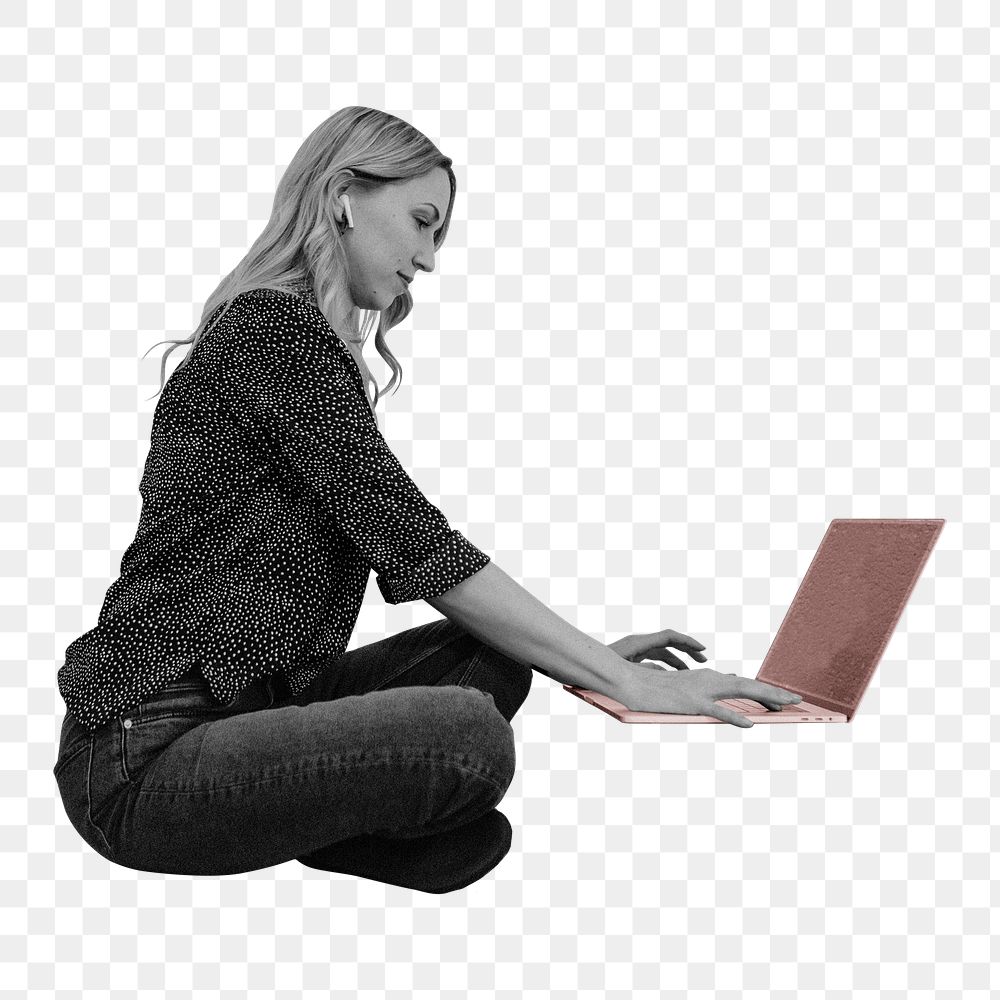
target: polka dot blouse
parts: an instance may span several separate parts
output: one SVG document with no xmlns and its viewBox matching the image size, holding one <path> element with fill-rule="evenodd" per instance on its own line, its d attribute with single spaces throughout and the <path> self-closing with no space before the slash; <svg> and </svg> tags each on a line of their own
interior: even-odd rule
<svg viewBox="0 0 1000 1000">
<path fill-rule="evenodd" d="M 89 731 L 93 730 L 197 665 L 218 703 L 229 704 L 249 682 L 280 672 L 296 695 L 344 653 L 356 623 L 371 569 L 387 604 L 437 597 L 484 567 L 491 559 L 450 525 L 441 511 L 425 498 L 389 448 L 376 422 L 360 371 L 350 351 L 331 329 L 310 290 L 289 292 L 255 289 L 237 296 L 227 313 L 190 350 L 187 363 L 168 378 L 154 412 L 150 447 L 139 489 L 143 505 L 135 539 L 123 554 L 120 576 L 108 589 L 96 626 L 69 645 L 57 682 L 68 710 Z"/>
</svg>

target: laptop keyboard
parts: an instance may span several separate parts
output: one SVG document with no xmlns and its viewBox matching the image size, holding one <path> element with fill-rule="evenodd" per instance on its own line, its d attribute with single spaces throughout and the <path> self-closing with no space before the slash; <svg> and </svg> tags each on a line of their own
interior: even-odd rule
<svg viewBox="0 0 1000 1000">
<path fill-rule="evenodd" d="M 776 710 L 771 710 L 757 702 L 747 699 L 727 699 L 725 700 L 718 700 L 718 704 L 731 708 L 742 714 L 760 714 L 763 710 L 776 715 L 778 711 L 788 714 L 815 714 L 815 709 L 803 708 L 802 703 L 786 705 Z"/>
</svg>

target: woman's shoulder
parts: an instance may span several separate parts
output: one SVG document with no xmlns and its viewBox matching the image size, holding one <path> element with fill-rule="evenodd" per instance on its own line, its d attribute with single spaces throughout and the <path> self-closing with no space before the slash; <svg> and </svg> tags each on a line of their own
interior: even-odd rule
<svg viewBox="0 0 1000 1000">
<path fill-rule="evenodd" d="M 294 287 L 256 286 L 246 289 L 235 296 L 222 324 L 227 332 L 223 335 L 234 347 L 240 344 L 253 345 L 276 344 L 313 355 L 334 358 L 342 365 L 357 367 L 349 345 L 337 335 L 316 303 L 315 296 L 301 283 Z"/>
<path fill-rule="evenodd" d="M 317 299 L 311 283 L 302 281 L 284 282 L 280 284 L 254 286 L 243 290 L 235 299 L 245 298 L 269 300 L 279 302 L 286 300 L 290 297 L 316 305 Z"/>
<path fill-rule="evenodd" d="M 321 324 L 322 314 L 314 294 L 304 284 L 286 285 L 256 285 L 241 291 L 229 302 L 230 307 L 225 314 L 226 318 L 236 325 L 248 322 L 254 325 L 263 320 L 268 325 L 274 324 L 293 329 L 312 328 Z"/>
<path fill-rule="evenodd" d="M 248 290 L 266 295 L 269 293 L 273 296 L 290 296 L 318 307 L 318 301 L 311 279 L 297 279 L 270 286 L 262 286 Z"/>
</svg>

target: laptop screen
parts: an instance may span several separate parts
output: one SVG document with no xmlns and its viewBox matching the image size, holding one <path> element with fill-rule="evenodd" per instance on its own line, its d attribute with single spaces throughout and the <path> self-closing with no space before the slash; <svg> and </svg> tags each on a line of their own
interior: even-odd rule
<svg viewBox="0 0 1000 1000">
<path fill-rule="evenodd" d="M 945 523 L 944 519 L 836 519 L 832 520 L 767 653 L 756 679 L 801 693 L 805 700 L 853 716 Z"/>
</svg>

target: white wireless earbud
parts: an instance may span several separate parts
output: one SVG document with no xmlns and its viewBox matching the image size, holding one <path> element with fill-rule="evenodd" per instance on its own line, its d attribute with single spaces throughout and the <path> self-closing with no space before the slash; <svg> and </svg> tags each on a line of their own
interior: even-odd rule
<svg viewBox="0 0 1000 1000">
<path fill-rule="evenodd" d="M 349 196 L 344 195 L 342 200 L 343 200 L 348 227 L 353 229 L 354 225 L 350 205 Z"/>
</svg>

